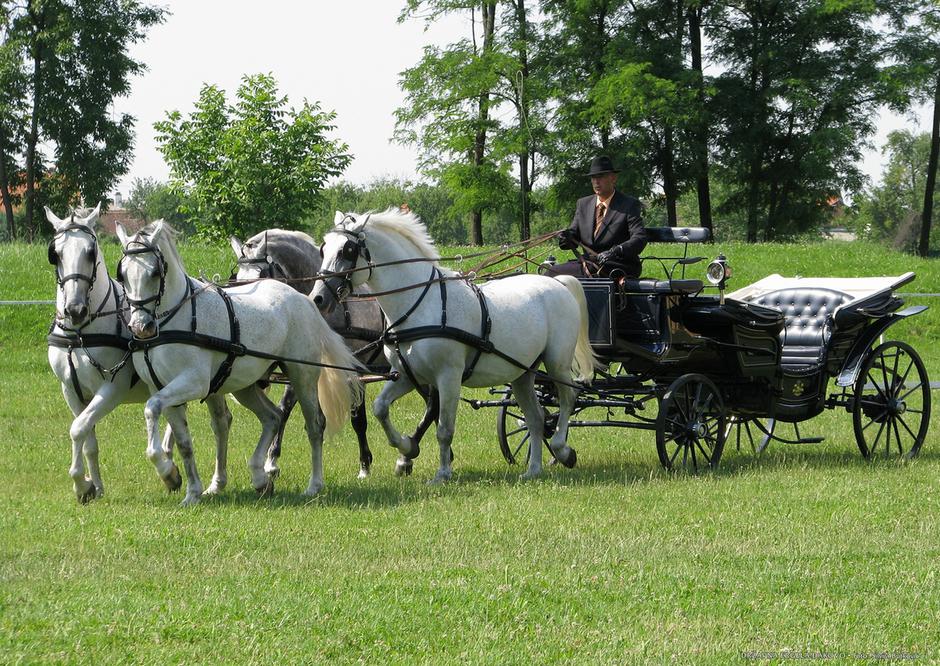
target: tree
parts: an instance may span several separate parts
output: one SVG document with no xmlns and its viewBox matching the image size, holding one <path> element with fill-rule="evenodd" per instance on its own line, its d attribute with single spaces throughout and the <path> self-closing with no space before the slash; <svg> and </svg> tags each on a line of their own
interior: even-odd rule
<svg viewBox="0 0 940 666">
<path fill-rule="evenodd" d="M 483 244 L 483 213 L 498 206 L 511 186 L 507 176 L 507 167 L 493 153 L 490 140 L 498 125 L 491 117 L 494 91 L 497 87 L 496 55 L 495 50 L 497 0 L 410 0 L 399 20 L 421 17 L 428 23 L 455 12 L 470 16 L 471 36 L 442 48 L 427 46 L 419 63 L 401 73 L 400 84 L 406 95 L 405 105 L 396 110 L 396 141 L 421 147 L 420 171 L 443 182 L 455 195 L 455 206 L 470 217 L 471 243 Z M 481 39 L 477 39 L 477 10 L 480 14 Z"/>
<path fill-rule="evenodd" d="M 861 190 L 863 179 L 858 167 L 865 140 L 874 133 L 877 112 L 882 105 L 899 102 L 904 81 L 892 72 L 892 59 L 897 55 L 892 34 L 904 31 L 903 17 L 918 0 L 874 0 L 870 2 L 819 0 L 744 0 L 738 3 L 722 3 L 706 29 L 717 62 L 725 71 L 716 78 L 717 152 L 722 179 L 735 185 L 731 198 L 723 203 L 724 209 L 746 210 L 748 241 L 814 228 L 825 215 L 824 201 L 837 192 Z"/>
<path fill-rule="evenodd" d="M 920 208 L 926 197 L 929 172 L 929 156 L 931 149 L 931 134 L 914 134 L 906 129 L 889 133 L 884 150 L 887 160 L 880 185 L 867 190 L 859 197 L 857 226 L 862 234 L 877 240 L 886 240 L 899 249 L 913 251 L 918 245 L 918 232 L 917 225 Z M 935 185 L 931 190 L 931 203 L 939 197 Z"/>
<path fill-rule="evenodd" d="M 144 65 L 129 56 L 129 47 L 143 39 L 148 28 L 164 20 L 165 10 L 132 0 L 25 0 L 21 3 L 3 2 L 0 8 L 5 40 L 0 55 L 0 78 L 4 89 L 0 106 L 0 191 L 8 191 L 14 174 L 22 171 L 24 183 L 25 222 L 27 234 L 36 231 L 34 213 L 37 207 L 40 181 L 44 181 L 42 198 L 72 204 L 79 194 L 87 200 L 100 200 L 108 189 L 127 170 L 133 142 L 133 118 L 127 114 L 113 115 L 112 99 L 128 94 L 130 78 L 144 70 Z M 10 226 L 12 202 L 8 195 L 2 198 Z M 9 102 L 14 95 L 19 102 Z"/>
<path fill-rule="evenodd" d="M 125 208 L 134 216 L 149 223 L 161 219 L 171 223 L 176 230 L 186 233 L 192 233 L 194 228 L 190 219 L 182 210 L 186 205 L 184 198 L 168 184 L 159 182 L 151 178 L 133 180 Z"/>
<path fill-rule="evenodd" d="M 166 120 L 155 123 L 159 148 L 170 167 L 173 188 L 186 199 L 182 211 L 194 218 L 197 232 L 208 239 L 222 240 L 232 235 L 244 238 L 271 227 L 299 228 L 306 214 L 313 210 L 328 179 L 340 175 L 351 160 L 346 144 L 326 137 L 333 130 L 334 112 L 321 112 L 319 104 L 306 102 L 299 109 L 287 108 L 287 98 L 278 94 L 276 82 L 271 75 L 244 76 L 233 104 L 228 104 L 224 91 L 213 85 L 204 86 L 192 112 L 185 120 L 178 110 L 168 113 Z"/>
</svg>

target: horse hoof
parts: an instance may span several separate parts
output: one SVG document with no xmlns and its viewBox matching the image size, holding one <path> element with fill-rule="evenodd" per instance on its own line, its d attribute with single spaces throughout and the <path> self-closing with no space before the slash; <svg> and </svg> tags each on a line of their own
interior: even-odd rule
<svg viewBox="0 0 940 666">
<path fill-rule="evenodd" d="M 174 464 L 171 469 L 170 473 L 165 477 L 164 476 L 163 481 L 170 492 L 177 492 L 182 486 L 182 479 L 178 467 Z"/>
<path fill-rule="evenodd" d="M 77 494 L 77 499 L 79 503 L 83 505 L 87 504 L 93 500 L 97 497 L 94 486 L 91 486 L 87 491 L 81 492 Z"/>
<path fill-rule="evenodd" d="M 202 496 L 215 496 L 221 493 L 224 488 L 224 485 L 214 483 L 213 481 L 207 489 L 203 491 Z"/>
<path fill-rule="evenodd" d="M 408 476 L 412 474 L 413 468 L 413 461 L 410 459 L 404 461 L 400 460 L 396 462 L 395 471 L 395 476 Z"/>
<path fill-rule="evenodd" d="M 428 485 L 435 486 L 444 484 L 451 480 L 453 474 L 449 473 L 444 473 L 439 471 L 432 479 L 428 481 Z"/>
<path fill-rule="evenodd" d="M 402 454 L 410 460 L 416 459 L 420 454 L 420 446 L 419 441 L 412 437 L 405 437 L 406 441 L 410 444 L 409 452 Z"/>
<path fill-rule="evenodd" d="M 186 507 L 194 506 L 199 503 L 201 496 L 200 494 L 191 494 L 193 495 L 187 494 L 181 502 L 179 506 Z"/>
<path fill-rule="evenodd" d="M 303 492 L 304 496 L 309 497 L 316 497 L 321 492 L 323 488 L 323 483 L 317 484 L 312 484 Z"/>
<path fill-rule="evenodd" d="M 522 481 L 526 481 L 533 480 L 539 477 L 541 473 L 540 471 L 534 471 L 528 470 L 520 475 L 519 478 Z"/>
<path fill-rule="evenodd" d="M 357 478 L 361 480 L 369 478 L 370 474 L 369 468 L 365 466 L 360 466 Z"/>
<path fill-rule="evenodd" d="M 266 483 L 261 486 L 254 488 L 259 497 L 269 497 L 274 495 L 275 489 L 274 478 L 269 478 Z"/>
<path fill-rule="evenodd" d="M 577 462 L 577 455 L 575 449 L 569 447 L 570 452 L 568 456 L 563 459 L 558 460 L 567 468 L 574 468 Z"/>
</svg>

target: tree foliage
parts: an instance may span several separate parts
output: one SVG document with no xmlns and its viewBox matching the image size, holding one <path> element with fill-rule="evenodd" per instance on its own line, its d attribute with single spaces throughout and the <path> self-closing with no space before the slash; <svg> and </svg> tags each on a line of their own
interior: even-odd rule
<svg viewBox="0 0 940 666">
<path fill-rule="evenodd" d="M 148 28 L 164 20 L 165 10 L 132 0 L 28 0 L 0 3 L 0 23 L 4 39 L 0 54 L 0 183 L 9 226 L 12 221 L 12 200 L 7 193 L 21 181 L 24 185 L 26 235 L 37 232 L 34 213 L 41 200 L 60 208 L 83 198 L 87 201 L 101 200 L 115 181 L 127 171 L 133 145 L 133 117 L 112 112 L 113 99 L 129 94 L 130 78 L 144 70 L 144 65 L 130 56 L 129 47 L 143 39 Z"/>
<path fill-rule="evenodd" d="M 246 238 L 268 227 L 299 228 L 305 216 L 314 210 L 327 179 L 340 175 L 351 160 L 346 144 L 327 137 L 333 129 L 334 113 L 321 111 L 319 104 L 305 101 L 299 109 L 289 108 L 286 96 L 279 95 L 276 82 L 271 75 L 244 76 L 232 103 L 228 102 L 224 91 L 213 85 L 204 86 L 191 114 L 184 118 L 179 111 L 170 112 L 165 120 L 155 124 L 159 148 L 170 167 L 173 187 L 185 199 L 181 210 L 194 219 L 198 234 L 219 241 L 231 235 Z"/>
</svg>

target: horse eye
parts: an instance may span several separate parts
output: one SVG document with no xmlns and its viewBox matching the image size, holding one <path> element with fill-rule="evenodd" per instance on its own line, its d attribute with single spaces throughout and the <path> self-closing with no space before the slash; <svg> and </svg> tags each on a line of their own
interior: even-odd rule
<svg viewBox="0 0 940 666">
<path fill-rule="evenodd" d="M 155 267 L 149 270 L 149 277 L 151 278 L 155 278 L 159 276 L 159 271 L 157 267 Z"/>
</svg>

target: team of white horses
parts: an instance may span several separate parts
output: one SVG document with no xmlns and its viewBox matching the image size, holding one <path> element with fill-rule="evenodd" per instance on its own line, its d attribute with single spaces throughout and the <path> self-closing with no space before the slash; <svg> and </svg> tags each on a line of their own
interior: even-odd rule
<svg viewBox="0 0 940 666">
<path fill-rule="evenodd" d="M 590 382 L 596 362 L 587 337 L 587 311 L 583 290 L 575 278 L 520 275 L 476 285 L 439 265 L 437 250 L 418 217 L 396 211 L 362 215 L 337 213 L 334 226 L 319 249 L 306 235 L 271 230 L 270 237 L 286 239 L 282 259 L 271 258 L 280 245 L 266 235 L 233 245 L 239 260 L 239 284 L 224 288 L 189 277 L 177 251 L 174 230 L 160 220 L 132 235 L 117 227 L 124 254 L 112 280 L 97 243 L 98 210 L 78 210 L 64 220 L 45 210 L 55 232 L 48 251 L 57 275 L 56 320 L 49 338 L 49 361 L 75 418 L 70 429 L 74 492 L 81 503 L 104 494 L 94 425 L 122 402 L 143 403 L 147 434 L 146 455 L 168 488 L 178 490 L 183 482 L 172 455 L 178 449 L 187 479 L 184 506 L 224 489 L 231 414 L 224 398 L 228 393 L 258 417 L 262 431 L 248 465 L 252 485 L 260 494 L 274 491 L 285 410 L 271 403 L 263 388 L 275 366 L 285 374 L 302 411 L 311 450 L 311 476 L 304 494 L 314 496 L 323 488 L 322 442 L 340 428 L 364 397 L 358 374 L 365 368 L 323 316 L 345 332 L 353 349 L 362 345 L 354 330 L 380 329 L 387 364 L 398 374 L 381 389 L 371 409 L 398 453 L 396 473 L 408 473 L 419 450 L 418 441 L 430 422 L 436 420 L 441 461 L 432 484 L 451 479 L 456 415 L 461 386 L 480 387 L 511 384 L 531 435 L 525 479 L 541 474 L 544 418 L 534 390 L 535 370 L 541 365 L 555 383 L 559 401 L 558 422 L 548 446 L 564 465 L 575 465 L 576 452 L 567 445 L 567 424 L 576 396 L 575 382 Z M 205 400 L 216 442 L 216 471 L 205 489 L 197 472 L 185 409 L 192 400 Z M 428 413 L 414 435 L 403 436 L 388 417 L 394 401 L 416 388 L 430 401 Z M 317 278 L 299 286 L 285 268 L 299 251 L 322 260 L 304 276 Z M 335 321 L 336 305 L 357 291 L 372 290 L 376 300 L 346 305 L 342 324 Z M 360 416 L 360 476 L 366 475 L 371 458 Z M 162 415 L 169 425 L 162 439 L 158 428 Z M 376 323 L 350 327 L 350 312 L 359 321 Z"/>
</svg>

